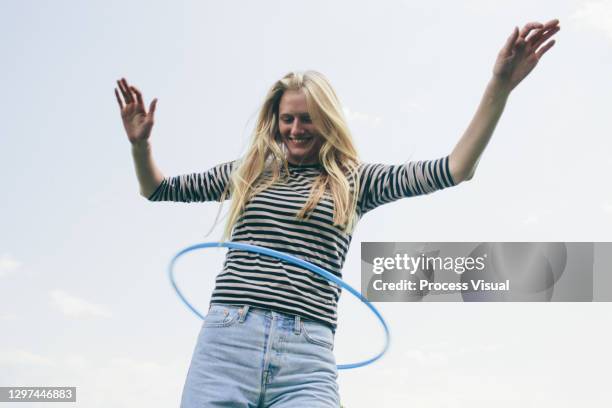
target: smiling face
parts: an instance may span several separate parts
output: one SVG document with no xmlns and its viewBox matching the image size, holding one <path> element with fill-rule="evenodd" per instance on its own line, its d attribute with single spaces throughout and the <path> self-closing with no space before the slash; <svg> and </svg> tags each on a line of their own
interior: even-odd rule
<svg viewBox="0 0 612 408">
<path fill-rule="evenodd" d="M 281 138 L 287 149 L 287 161 L 293 164 L 304 165 L 315 164 L 319 162 L 319 151 L 323 143 L 323 137 L 317 132 L 308 112 L 306 97 L 303 91 L 287 90 L 282 95 L 279 105 L 279 121 L 278 125 Z"/>
</svg>

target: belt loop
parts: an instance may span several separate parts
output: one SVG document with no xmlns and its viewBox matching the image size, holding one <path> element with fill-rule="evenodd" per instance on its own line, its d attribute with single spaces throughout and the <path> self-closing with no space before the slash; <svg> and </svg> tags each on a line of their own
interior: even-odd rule
<svg viewBox="0 0 612 408">
<path fill-rule="evenodd" d="M 296 334 L 300 334 L 301 330 L 300 317 L 301 316 L 295 315 L 294 326 L 294 333 Z"/>
<path fill-rule="evenodd" d="M 249 310 L 250 306 L 248 305 L 244 305 L 241 309 L 239 313 L 240 316 L 238 321 L 240 322 L 238 323 L 243 323 Z"/>
</svg>

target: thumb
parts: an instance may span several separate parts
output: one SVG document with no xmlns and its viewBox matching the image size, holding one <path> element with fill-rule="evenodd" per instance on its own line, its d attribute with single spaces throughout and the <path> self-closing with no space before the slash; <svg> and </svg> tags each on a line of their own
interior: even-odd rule
<svg viewBox="0 0 612 408">
<path fill-rule="evenodd" d="M 149 111 L 149 116 L 152 118 L 150 119 L 154 119 L 154 115 L 156 107 L 157 102 L 157 98 L 154 98 L 150 104 Z"/>
</svg>

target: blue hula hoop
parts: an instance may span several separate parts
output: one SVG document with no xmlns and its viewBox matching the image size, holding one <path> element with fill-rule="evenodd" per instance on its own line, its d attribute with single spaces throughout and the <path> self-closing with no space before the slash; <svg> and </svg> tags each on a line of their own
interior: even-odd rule
<svg viewBox="0 0 612 408">
<path fill-rule="evenodd" d="M 185 248 L 177 253 L 172 259 L 169 265 L 168 270 L 170 281 L 176 293 L 183 303 L 195 314 L 200 318 L 204 320 L 204 316 L 194 307 L 185 298 L 175 282 L 173 268 L 178 258 L 184 254 L 199 249 L 217 247 L 223 247 L 242 250 L 261 254 L 283 260 L 295 265 L 302 267 L 318 274 L 330 281 L 346 289 L 368 306 L 378 319 L 384 328 L 385 334 L 385 344 L 382 350 L 375 357 L 355 363 L 337 365 L 337 369 L 349 369 L 361 367 L 372 363 L 382 357 L 386 352 L 389 347 L 390 341 L 390 333 L 387 324 L 378 310 L 359 292 L 345 282 L 329 272 L 311 263 L 290 255 L 277 251 L 263 247 L 247 244 L 231 242 L 207 242 L 193 245 Z"/>
</svg>

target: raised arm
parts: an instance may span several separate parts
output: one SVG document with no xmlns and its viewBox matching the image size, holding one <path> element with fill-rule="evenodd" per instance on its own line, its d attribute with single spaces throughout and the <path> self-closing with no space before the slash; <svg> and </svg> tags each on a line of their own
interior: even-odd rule
<svg viewBox="0 0 612 408">
<path fill-rule="evenodd" d="M 130 86 L 124 78 L 117 81 L 119 91 L 115 87 L 115 93 L 119 106 L 124 127 L 132 147 L 132 154 L 138 181 L 140 186 L 140 194 L 148 198 L 164 180 L 164 176 L 156 165 L 153 159 L 149 140 L 154 122 L 154 115 L 157 102 L 156 98 L 150 103 L 149 112 L 146 112 L 141 93 L 136 87 Z"/>
<path fill-rule="evenodd" d="M 361 163 L 359 169 L 360 188 L 357 206 L 360 216 L 382 205 L 404 198 L 427 194 L 456 185 L 450 173 L 448 156 L 434 160 L 418 161 L 412 161 L 399 165 L 389 165 L 377 163 Z"/>
<path fill-rule="evenodd" d="M 162 183 L 165 177 L 156 165 L 153 159 L 150 144 L 146 142 L 146 144 L 136 146 L 132 145 L 132 155 L 136 173 L 140 188 L 140 193 L 143 197 L 148 198 L 151 196 Z"/>
<path fill-rule="evenodd" d="M 232 161 L 219 164 L 206 171 L 180 175 L 164 178 L 161 183 L 154 191 L 151 195 L 147 196 L 148 200 L 155 201 L 194 202 L 219 201 L 226 200 L 231 198 L 231 189 L 227 188 L 227 193 L 224 194 L 230 180 L 236 161 Z"/>
<path fill-rule="evenodd" d="M 493 71 L 493 76 L 489 82 L 476 112 L 467 129 L 449 156 L 449 163 L 450 171 L 455 182 L 459 183 L 472 178 L 481 156 L 492 135 L 496 125 L 504 109 L 507 100 L 512 90 L 533 70 L 544 53 L 554 45 L 554 40 L 545 42 L 560 30 L 559 21 L 555 19 L 543 24 L 535 22 L 526 24 L 522 31 L 515 28 L 498 55 Z"/>
</svg>

